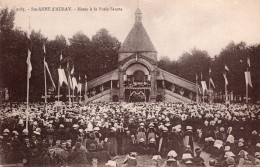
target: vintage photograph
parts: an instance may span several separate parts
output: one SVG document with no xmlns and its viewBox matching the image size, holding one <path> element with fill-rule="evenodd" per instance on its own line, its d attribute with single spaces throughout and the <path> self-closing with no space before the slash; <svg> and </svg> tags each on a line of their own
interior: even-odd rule
<svg viewBox="0 0 260 167">
<path fill-rule="evenodd" d="M 260 0 L 103 0 L 0 0 L 0 167 L 136 167 L 260 167 Z"/>
</svg>

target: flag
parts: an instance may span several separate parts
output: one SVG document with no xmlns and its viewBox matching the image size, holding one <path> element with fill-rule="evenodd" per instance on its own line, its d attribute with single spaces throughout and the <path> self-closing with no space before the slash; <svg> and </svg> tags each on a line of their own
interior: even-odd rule
<svg viewBox="0 0 260 167">
<path fill-rule="evenodd" d="M 247 57 L 247 62 L 249 69 L 250 67 L 250 59 L 251 58 Z"/>
<path fill-rule="evenodd" d="M 211 68 L 209 68 L 209 75 L 211 75 Z"/>
<path fill-rule="evenodd" d="M 47 62 L 45 61 L 44 63 L 47 70 L 49 74 L 51 80 L 54 88 L 56 88 L 56 87 L 53 80 L 49 69 L 48 66 Z"/>
<path fill-rule="evenodd" d="M 72 77 L 72 87 L 73 91 L 78 85 L 77 82 L 76 77 Z"/>
<path fill-rule="evenodd" d="M 28 78 L 31 78 L 32 65 L 31 62 L 31 52 L 29 48 L 28 50 L 28 54 L 27 61 L 26 61 L 28 66 L 27 70 L 28 76 Z"/>
<path fill-rule="evenodd" d="M 226 75 L 227 74 L 223 74 L 225 80 L 225 84 L 228 85 L 228 81 Z"/>
<path fill-rule="evenodd" d="M 60 56 L 60 61 L 63 59 L 62 52 Z"/>
<path fill-rule="evenodd" d="M 225 66 L 225 70 L 230 71 L 228 67 L 227 66 L 226 64 Z"/>
<path fill-rule="evenodd" d="M 196 72 L 196 83 L 198 80 L 198 76 Z"/>
<path fill-rule="evenodd" d="M 85 91 L 87 91 L 87 76 L 85 74 Z"/>
<path fill-rule="evenodd" d="M 74 65 L 71 71 L 71 75 L 75 74 L 74 73 Z"/>
<path fill-rule="evenodd" d="M 203 92 L 203 94 L 206 89 L 207 91 L 207 86 L 205 81 L 201 81 L 202 88 Z"/>
<path fill-rule="evenodd" d="M 80 83 L 78 83 L 77 88 L 78 88 L 78 92 L 81 92 L 82 88 L 82 84 Z"/>
<path fill-rule="evenodd" d="M 45 42 L 44 44 L 43 42 L 43 49 L 45 55 L 46 53 Z"/>
<path fill-rule="evenodd" d="M 68 83 L 65 73 L 64 69 L 59 68 L 58 70 L 59 78 L 59 82 L 61 86 L 63 82 L 67 85 L 68 85 Z"/>
<path fill-rule="evenodd" d="M 246 71 L 245 73 L 245 77 L 246 85 L 248 85 L 248 84 L 252 87 L 253 87 L 252 84 L 251 80 L 251 76 L 250 71 Z"/>
<path fill-rule="evenodd" d="M 203 81 L 203 77 L 202 70 L 201 71 L 201 81 Z"/>
<path fill-rule="evenodd" d="M 210 80 L 209 80 L 213 87 L 215 88 L 214 82 L 213 81 L 211 77 Z"/>
</svg>

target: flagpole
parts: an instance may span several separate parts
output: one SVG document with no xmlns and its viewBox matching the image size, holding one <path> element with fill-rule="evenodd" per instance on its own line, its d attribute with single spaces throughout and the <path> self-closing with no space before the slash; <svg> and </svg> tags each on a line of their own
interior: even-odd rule
<svg viewBox="0 0 260 167">
<path fill-rule="evenodd" d="M 80 91 L 80 103 L 81 101 L 81 89 Z"/>
<path fill-rule="evenodd" d="M 196 102 L 198 105 L 198 88 L 199 90 L 198 85 L 198 77 L 196 73 Z"/>
<path fill-rule="evenodd" d="M 29 78 L 30 80 L 29 75 L 29 65 L 28 63 L 27 72 L 27 104 L 26 119 L 26 129 L 28 130 L 29 115 Z M 28 37 L 30 41 L 30 16 L 29 18 L 29 28 Z M 30 54 L 32 53 L 28 53 L 28 57 L 29 55 Z M 28 48 L 28 51 L 29 52 L 32 52 L 30 51 L 29 50 Z M 30 47 L 30 42 L 29 45 L 28 47 Z"/>
<path fill-rule="evenodd" d="M 211 76 L 210 78 L 211 73 L 211 69 L 209 69 L 209 92 L 208 90 L 209 94 L 208 103 L 210 104 L 211 97 L 210 84 L 210 80 Z"/>
<path fill-rule="evenodd" d="M 46 77 L 46 73 L 45 60 L 45 55 L 44 58 L 44 75 L 45 89 L 45 110 L 46 112 L 47 102 L 47 88 Z"/>
<path fill-rule="evenodd" d="M 58 102 L 60 99 L 59 100 L 60 97 L 60 82 L 58 80 Z"/>
<path fill-rule="evenodd" d="M 71 82 L 70 84 L 71 80 L 70 75 L 69 64 L 68 66 L 68 70 L 67 68 L 68 72 L 68 79 L 69 77 L 68 86 L 69 100 L 69 107 L 71 107 L 71 98 L 69 97 L 71 97 L 70 93 L 71 95 L 70 90 L 70 86 Z"/>
<path fill-rule="evenodd" d="M 225 102 L 227 102 L 227 85 L 225 81 Z M 225 75 L 226 77 L 226 72 Z"/>
<path fill-rule="evenodd" d="M 29 115 L 29 70 L 27 67 L 27 104 L 26 119 L 26 128 L 28 131 L 28 127 Z"/>
<path fill-rule="evenodd" d="M 246 83 L 246 105 L 248 102 L 248 83 Z M 248 77 L 248 67 L 247 69 L 247 79 Z"/>
<path fill-rule="evenodd" d="M 73 101 L 72 106 L 74 103 L 74 91 L 75 87 L 71 90 L 73 90 L 72 103 Z"/>
</svg>

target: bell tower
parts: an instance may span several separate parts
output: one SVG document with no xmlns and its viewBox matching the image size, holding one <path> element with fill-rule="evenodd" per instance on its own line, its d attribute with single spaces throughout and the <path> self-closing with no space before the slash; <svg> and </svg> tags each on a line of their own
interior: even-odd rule
<svg viewBox="0 0 260 167">
<path fill-rule="evenodd" d="M 138 8 L 137 7 L 135 14 L 135 22 L 142 22 L 142 13 L 140 9 Z"/>
</svg>

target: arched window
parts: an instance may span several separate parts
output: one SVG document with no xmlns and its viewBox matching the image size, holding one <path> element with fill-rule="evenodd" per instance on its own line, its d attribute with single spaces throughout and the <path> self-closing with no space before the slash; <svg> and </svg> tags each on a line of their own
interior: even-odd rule
<svg viewBox="0 0 260 167">
<path fill-rule="evenodd" d="M 133 75 L 134 79 L 134 82 L 145 82 L 146 81 L 146 77 L 144 72 L 139 70 L 135 71 Z"/>
</svg>

